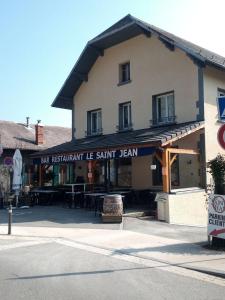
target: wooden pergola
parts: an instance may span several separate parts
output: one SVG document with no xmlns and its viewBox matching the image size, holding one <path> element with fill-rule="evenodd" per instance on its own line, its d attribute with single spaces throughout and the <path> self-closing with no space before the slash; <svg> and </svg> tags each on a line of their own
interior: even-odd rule
<svg viewBox="0 0 225 300">
<path fill-rule="evenodd" d="M 199 151 L 190 149 L 187 149 L 175 148 L 166 147 L 162 149 L 162 153 L 161 157 L 159 153 L 154 154 L 156 155 L 155 156 L 159 161 L 161 163 L 162 169 L 162 176 L 163 188 L 163 192 L 168 193 L 170 192 L 171 174 L 171 167 L 174 162 L 177 158 L 177 155 L 180 154 L 198 155 L 200 154 Z M 171 154 L 175 154 L 172 156 L 171 158 Z"/>
</svg>

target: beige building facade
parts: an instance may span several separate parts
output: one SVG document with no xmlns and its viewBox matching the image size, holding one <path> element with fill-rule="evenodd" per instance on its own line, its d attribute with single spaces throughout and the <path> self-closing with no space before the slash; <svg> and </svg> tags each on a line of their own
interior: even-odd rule
<svg viewBox="0 0 225 300">
<path fill-rule="evenodd" d="M 41 156 L 49 156 L 49 162 L 75 161 L 77 172 L 87 180 L 95 184 L 104 184 L 110 187 L 127 187 L 137 190 L 148 190 L 162 192 L 168 195 L 166 205 L 161 205 L 164 201 L 158 202 L 158 213 L 161 218 L 171 223 L 194 225 L 206 225 L 205 200 L 205 188 L 210 179 L 206 170 L 206 162 L 224 151 L 217 142 L 217 133 L 221 124 L 218 120 L 217 98 L 225 89 L 225 59 L 162 30 L 128 15 L 92 40 L 88 42 L 80 57 L 53 103 L 54 107 L 72 109 L 72 139 L 70 143 L 43 152 Z M 182 212 L 185 208 L 196 213 L 186 215 L 182 223 Z"/>
</svg>

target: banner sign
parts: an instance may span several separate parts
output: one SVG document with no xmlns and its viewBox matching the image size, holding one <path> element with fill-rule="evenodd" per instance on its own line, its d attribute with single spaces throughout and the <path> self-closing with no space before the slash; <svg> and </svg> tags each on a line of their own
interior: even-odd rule
<svg viewBox="0 0 225 300">
<path fill-rule="evenodd" d="M 208 235 L 218 237 L 224 239 L 225 239 L 225 195 L 219 195 L 213 194 L 209 196 L 208 211 Z"/>
<path fill-rule="evenodd" d="M 141 148 L 131 148 L 112 150 L 101 151 L 85 152 L 76 152 L 68 154 L 58 154 L 50 156 L 46 156 L 32 160 L 34 164 L 53 164 L 72 163 L 76 161 L 91 160 L 113 159 L 124 158 L 129 158 L 141 156 L 150 155 L 154 153 L 155 151 L 155 147 L 145 147 Z"/>
</svg>

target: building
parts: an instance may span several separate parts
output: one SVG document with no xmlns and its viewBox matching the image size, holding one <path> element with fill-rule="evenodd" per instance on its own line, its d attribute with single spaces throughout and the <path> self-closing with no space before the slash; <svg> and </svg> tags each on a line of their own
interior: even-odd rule
<svg viewBox="0 0 225 300">
<path fill-rule="evenodd" d="M 209 179 L 206 169 L 206 162 L 222 151 L 217 142 L 217 132 L 220 125 L 217 114 L 217 97 L 225 94 L 225 58 L 202 48 L 131 16 L 128 15 L 93 39 L 89 41 L 51 106 L 72 110 L 72 140 L 37 154 L 35 162 L 46 165 L 76 162 L 75 174 L 97 184 L 104 184 L 108 186 L 129 186 L 135 189 L 153 189 L 163 192 L 159 194 L 158 211 L 160 218 L 171 223 L 198 225 L 206 225 L 205 187 Z"/>
<path fill-rule="evenodd" d="M 30 154 L 43 150 L 56 145 L 63 142 L 69 141 L 71 138 L 71 129 L 57 126 L 44 126 L 39 122 L 35 125 L 29 123 L 29 117 L 26 123 L 18 123 L 6 121 L 0 121 L 0 144 L 2 145 L 3 151 L 0 157 L 0 166 L 7 166 L 12 172 L 13 157 L 14 153 L 17 148 L 21 151 L 21 153 L 23 160 L 23 185 L 34 185 L 39 183 L 40 171 L 38 166 L 33 165 L 33 161 L 30 157 Z M 54 178 L 50 178 L 51 168 L 48 168 L 45 173 L 43 166 L 41 172 L 43 173 L 42 180 L 43 185 L 46 178 L 46 182 L 52 180 L 58 183 L 60 179 L 62 180 L 62 176 L 60 177 L 60 171 L 58 167 L 54 172 L 58 174 Z"/>
</svg>

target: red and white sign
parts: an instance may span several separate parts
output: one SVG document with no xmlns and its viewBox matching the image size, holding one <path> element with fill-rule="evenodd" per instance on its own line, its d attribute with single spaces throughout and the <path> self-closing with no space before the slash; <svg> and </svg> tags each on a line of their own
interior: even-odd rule
<svg viewBox="0 0 225 300">
<path fill-rule="evenodd" d="M 225 124 L 221 126 L 218 131 L 218 141 L 220 145 L 224 150 L 225 148 Z"/>
<path fill-rule="evenodd" d="M 220 238 L 225 239 L 225 196 L 223 195 L 219 195 L 213 194 L 209 196 L 208 217 L 208 235 L 215 236 Z"/>
</svg>

